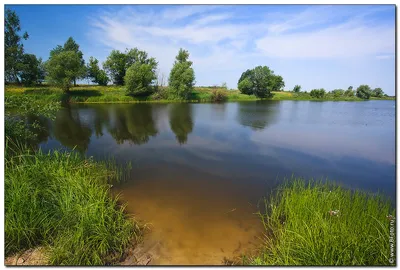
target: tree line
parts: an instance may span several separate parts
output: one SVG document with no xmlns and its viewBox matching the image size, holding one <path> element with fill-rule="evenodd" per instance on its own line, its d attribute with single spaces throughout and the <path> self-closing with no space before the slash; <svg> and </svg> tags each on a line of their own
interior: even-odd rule
<svg viewBox="0 0 400 270">
<path fill-rule="evenodd" d="M 29 38 L 28 33 L 20 34 L 21 29 L 19 19 L 16 13 L 10 9 L 6 9 L 5 16 L 5 82 L 22 84 L 28 86 L 35 84 L 40 84 L 45 80 L 50 84 L 69 92 L 72 85 L 76 86 L 77 79 L 89 79 L 94 83 L 105 86 L 111 82 L 116 85 L 124 85 L 128 94 L 136 96 L 143 96 L 153 94 L 157 89 L 157 71 L 158 63 L 155 58 L 151 57 L 145 52 L 137 48 L 127 49 L 123 52 L 113 49 L 101 68 L 98 59 L 91 56 L 86 64 L 79 46 L 73 38 L 69 37 L 63 45 L 58 45 L 50 52 L 49 59 L 44 62 L 33 54 L 25 54 L 22 41 Z M 282 77 L 266 66 L 258 66 L 242 73 L 238 81 L 238 89 L 242 94 L 253 95 L 260 98 L 270 98 L 273 91 L 280 91 L 286 86 Z M 187 100 L 195 84 L 195 74 L 187 50 L 180 49 L 170 72 L 168 80 L 167 93 L 169 97 Z M 336 98 L 343 97 L 352 97 L 356 96 L 363 99 L 368 99 L 372 97 L 381 97 L 385 96 L 381 88 L 372 89 L 367 85 L 360 85 L 355 92 L 351 86 L 347 90 L 339 89 L 332 90 L 329 94 Z M 310 90 L 309 96 L 316 98 L 324 98 L 328 93 L 322 88 Z M 300 93 L 301 86 L 297 84 L 292 90 L 296 93 Z"/>
</svg>

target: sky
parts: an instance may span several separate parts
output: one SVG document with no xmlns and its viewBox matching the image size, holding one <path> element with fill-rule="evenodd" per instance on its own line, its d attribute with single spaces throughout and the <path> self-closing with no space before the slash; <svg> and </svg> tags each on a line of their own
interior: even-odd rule
<svg viewBox="0 0 400 270">
<path fill-rule="evenodd" d="M 25 51 L 48 60 L 50 50 L 66 41 L 71 35 L 80 46 L 86 62 L 91 55 L 103 63 L 114 48 L 123 51 L 127 48 L 136 48 L 147 51 L 148 55 L 156 58 L 160 75 L 167 77 L 180 47 L 189 51 L 196 77 L 196 86 L 220 85 L 225 82 L 229 88 L 237 89 L 237 83 L 243 71 L 260 65 L 269 67 L 277 74 L 282 76 L 285 82 L 285 90 L 291 90 L 296 84 L 301 85 L 303 92 L 316 88 L 323 88 L 329 91 L 337 88 L 346 89 L 350 86 L 357 87 L 362 84 L 369 84 L 372 88 L 380 87 L 389 95 L 395 95 L 395 5 L 389 5 L 5 5 L 18 13 L 22 30 L 27 31 L 30 37 L 24 43 Z"/>
</svg>

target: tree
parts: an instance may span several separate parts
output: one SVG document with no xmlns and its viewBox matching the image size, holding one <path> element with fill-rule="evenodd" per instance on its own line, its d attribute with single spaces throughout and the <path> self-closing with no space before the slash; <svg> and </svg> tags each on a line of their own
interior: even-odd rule
<svg viewBox="0 0 400 270">
<path fill-rule="evenodd" d="M 157 63 L 149 64 L 144 64 L 137 62 L 132 65 L 128 69 L 124 78 L 128 93 L 134 95 L 145 95 L 149 94 L 154 90 L 153 86 L 157 78 L 155 72 L 157 67 Z"/>
<path fill-rule="evenodd" d="M 293 92 L 298 93 L 300 92 L 301 88 L 301 86 L 299 85 L 295 85 L 293 89 Z"/>
<path fill-rule="evenodd" d="M 283 80 L 282 76 L 278 75 L 273 75 L 271 79 L 270 80 L 270 87 L 271 91 L 281 91 L 281 90 L 285 85 L 285 84 Z M 273 74 L 273 71 L 272 72 Z"/>
<path fill-rule="evenodd" d="M 335 98 L 337 98 L 342 97 L 345 93 L 345 91 L 341 89 L 334 89 L 336 90 L 332 90 L 332 93 Z"/>
<path fill-rule="evenodd" d="M 99 62 L 96 58 L 90 57 L 89 62 L 87 65 L 86 69 L 87 71 L 87 77 L 93 80 L 91 81 L 100 85 L 106 86 L 108 83 L 109 79 L 105 71 L 101 69 L 100 69 L 98 64 Z"/>
<path fill-rule="evenodd" d="M 353 86 L 349 86 L 348 89 L 349 90 L 353 90 Z"/>
<path fill-rule="evenodd" d="M 310 91 L 310 96 L 312 97 L 319 98 L 323 98 L 325 95 L 325 91 L 322 87 L 321 89 L 314 89 Z"/>
<path fill-rule="evenodd" d="M 356 93 L 357 97 L 364 99 L 369 99 L 371 95 L 372 92 L 370 87 L 367 85 L 361 85 L 357 88 Z"/>
<path fill-rule="evenodd" d="M 380 88 L 375 88 L 372 92 L 372 96 L 375 97 L 380 98 L 384 96 L 384 93 L 382 89 Z"/>
<path fill-rule="evenodd" d="M 39 61 L 34 54 L 24 54 L 22 58 L 22 61 L 20 75 L 21 82 L 26 86 L 29 86 L 39 81 Z"/>
<path fill-rule="evenodd" d="M 69 92 L 69 90 L 74 79 L 78 77 L 81 73 L 81 61 L 80 57 L 76 52 L 72 51 L 64 51 L 56 54 L 53 54 L 50 58 L 46 63 L 46 69 L 48 73 L 48 78 L 50 82 L 62 88 L 65 92 Z"/>
<path fill-rule="evenodd" d="M 107 58 L 103 65 L 106 70 L 110 75 L 115 85 L 123 85 L 124 83 L 124 79 L 126 71 L 126 59 L 127 59 L 126 55 L 118 50 L 113 50 Z"/>
<path fill-rule="evenodd" d="M 195 76 L 191 61 L 188 61 L 189 56 L 189 52 L 181 48 L 179 51 L 173 66 L 170 73 L 169 80 L 169 86 L 171 91 L 175 96 L 180 98 L 187 99 L 189 95 L 192 90 L 195 83 Z"/>
<path fill-rule="evenodd" d="M 86 74 L 85 63 L 84 59 L 83 58 L 83 53 L 79 50 L 79 46 L 72 37 L 69 37 L 67 41 L 65 43 L 63 47 L 63 51 L 72 51 L 76 53 L 79 56 L 80 60 L 80 73 L 76 75 L 77 76 L 73 78 L 74 84 L 75 87 L 76 85 L 76 79 L 80 78 L 84 78 Z"/>
<path fill-rule="evenodd" d="M 241 76 L 238 83 L 238 87 L 241 92 L 245 94 L 253 94 L 258 97 L 264 98 L 272 96 L 271 92 L 273 88 L 279 87 L 279 85 L 284 85 L 282 77 L 274 75 L 272 70 L 271 70 L 266 66 L 258 66 L 251 70 L 246 70 Z"/>
<path fill-rule="evenodd" d="M 86 75 L 86 69 L 85 62 L 83 58 L 83 53 L 79 50 L 79 46 L 72 37 L 69 37 L 63 46 L 59 45 L 57 45 L 54 49 L 50 51 L 50 58 L 51 58 L 63 52 L 74 52 L 77 56 L 79 59 L 79 71 L 74 73 L 73 77 L 72 81 L 73 79 L 74 86 L 76 86 L 76 80 L 80 78 L 84 78 Z"/>
<path fill-rule="evenodd" d="M 21 69 L 21 65 L 24 52 L 24 48 L 21 42 L 21 38 L 26 40 L 29 37 L 27 31 L 21 36 L 18 34 L 21 30 L 19 18 L 15 12 L 7 8 L 5 11 L 5 30 L 4 35 L 5 57 L 5 82 L 19 82 L 19 73 Z"/>
<path fill-rule="evenodd" d="M 349 87 L 344 93 L 345 96 L 350 97 L 354 97 L 355 93 L 356 92 L 352 90 L 352 87 Z"/>
</svg>

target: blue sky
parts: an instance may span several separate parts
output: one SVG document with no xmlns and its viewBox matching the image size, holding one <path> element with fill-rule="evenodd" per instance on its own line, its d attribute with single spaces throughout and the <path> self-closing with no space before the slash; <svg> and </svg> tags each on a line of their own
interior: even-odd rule
<svg viewBox="0 0 400 270">
<path fill-rule="evenodd" d="M 286 85 L 285 89 L 291 89 L 297 84 L 301 85 L 303 91 L 321 87 L 330 90 L 337 88 L 346 88 L 351 85 L 355 88 L 361 84 L 369 84 L 372 88 L 381 87 L 389 96 L 395 93 L 395 5 L 213 5 L 6 5 L 17 12 L 20 17 L 22 29 L 30 34 L 30 38 L 24 42 L 26 52 L 35 54 L 46 60 L 49 56 L 49 51 L 57 45 L 62 45 L 70 35 L 78 42 L 86 60 L 92 55 L 103 62 L 112 49 L 138 48 L 146 51 L 159 62 L 159 74 L 167 78 L 177 52 L 181 47 L 189 50 L 196 76 L 196 85 L 219 85 L 225 81 L 230 88 L 237 88 L 237 82 L 242 72 L 258 65 L 266 65 L 283 77 Z"/>
</svg>

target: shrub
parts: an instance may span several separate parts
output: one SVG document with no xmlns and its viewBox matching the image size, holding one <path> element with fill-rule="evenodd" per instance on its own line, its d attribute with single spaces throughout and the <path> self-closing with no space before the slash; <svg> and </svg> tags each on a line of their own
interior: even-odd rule
<svg viewBox="0 0 400 270">
<path fill-rule="evenodd" d="M 325 95 L 325 91 L 322 87 L 321 89 L 314 89 L 310 91 L 310 96 L 316 98 L 323 98 Z"/>
<path fill-rule="evenodd" d="M 367 85 L 361 85 L 357 88 L 356 93 L 357 97 L 364 99 L 369 99 L 372 93 L 371 88 Z"/>
<path fill-rule="evenodd" d="M 299 85 L 295 85 L 293 89 L 293 92 L 297 93 L 300 92 L 301 88 L 301 86 Z"/>
<path fill-rule="evenodd" d="M 151 94 L 154 90 L 154 82 L 156 79 L 155 66 L 150 64 L 144 64 L 137 62 L 127 69 L 124 79 L 127 90 L 127 93 L 137 96 Z"/>
<path fill-rule="evenodd" d="M 210 98 L 212 102 L 223 102 L 227 100 L 228 96 L 226 92 L 226 90 L 220 89 L 213 89 Z"/>
</svg>

